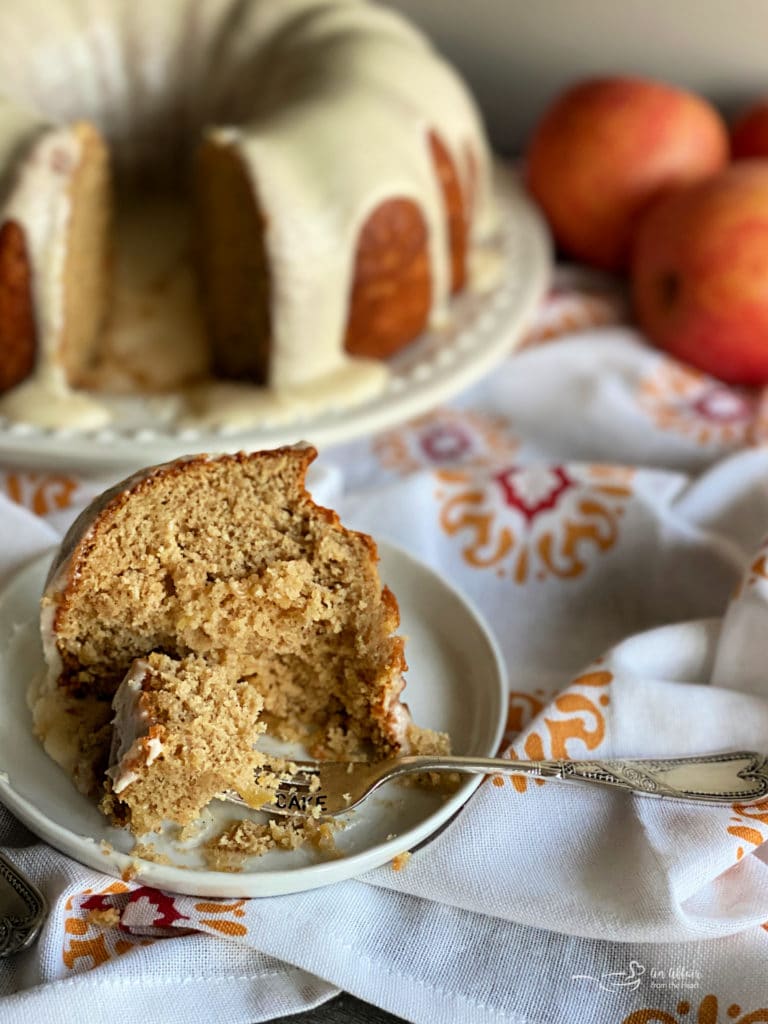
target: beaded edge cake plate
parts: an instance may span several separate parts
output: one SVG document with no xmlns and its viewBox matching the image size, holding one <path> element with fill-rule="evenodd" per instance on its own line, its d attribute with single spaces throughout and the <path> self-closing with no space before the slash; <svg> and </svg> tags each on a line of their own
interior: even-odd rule
<svg viewBox="0 0 768 1024">
<path fill-rule="evenodd" d="M 162 421 L 169 404 L 152 397 L 114 399 L 115 421 L 108 427 L 90 431 L 45 429 L 0 417 L 0 461 L 33 469 L 52 465 L 85 471 L 120 467 L 127 470 L 197 452 L 252 450 L 288 444 L 307 437 L 319 447 L 344 442 L 396 425 L 425 412 L 463 390 L 499 364 L 520 344 L 551 279 L 552 249 L 548 231 L 540 213 L 524 193 L 516 175 L 507 168 L 497 168 L 497 192 L 501 224 L 498 245 L 489 255 L 498 261 L 499 280 L 487 293 L 466 291 L 451 301 L 451 323 L 442 331 L 429 331 L 389 361 L 390 376 L 382 393 L 354 406 L 331 408 L 277 422 L 268 420 L 243 430 L 213 429 Z"/>
<path fill-rule="evenodd" d="M 193 844 L 175 843 L 172 833 L 150 837 L 158 853 L 171 857 L 172 865 L 137 858 L 130 853 L 135 841 L 127 831 L 112 827 L 93 801 L 80 794 L 64 771 L 47 755 L 34 735 L 25 693 L 32 677 L 44 669 L 36 610 L 52 554 L 36 559 L 12 579 L 0 597 L 0 702 L 4 708 L 0 723 L 0 800 L 39 837 L 90 868 L 166 890 L 195 896 L 234 898 L 268 896 L 307 890 L 359 875 L 424 842 L 456 814 L 482 781 L 480 776 L 466 777 L 454 793 L 390 783 L 346 817 L 347 826 L 335 836 L 340 858 L 322 861 L 312 850 L 274 851 L 248 861 L 240 873 L 205 870 Z M 436 572 L 393 545 L 379 541 L 381 577 L 398 597 L 409 665 L 404 697 L 420 725 L 449 732 L 456 754 L 493 755 L 501 742 L 506 718 L 507 686 L 502 655 L 477 610 Z M 207 824 L 197 843 L 244 813 L 216 801 L 206 814 Z M 283 744 L 283 753 L 301 757 L 302 750 Z"/>
</svg>

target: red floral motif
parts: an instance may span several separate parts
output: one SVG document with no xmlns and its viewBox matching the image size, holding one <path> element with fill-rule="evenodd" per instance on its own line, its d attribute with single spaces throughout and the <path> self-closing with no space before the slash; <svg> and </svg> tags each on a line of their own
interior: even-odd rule
<svg viewBox="0 0 768 1024">
<path fill-rule="evenodd" d="M 89 889 L 68 898 L 65 908 L 63 963 L 69 971 L 78 972 L 89 970 L 140 947 L 195 931 L 223 935 L 231 939 L 243 939 L 249 932 L 245 922 L 247 901 L 243 899 L 233 901 L 215 900 L 196 902 L 190 898 L 165 893 L 151 887 L 141 886 L 131 890 L 124 882 L 114 882 L 96 894 Z"/>
<path fill-rule="evenodd" d="M 130 897 L 129 887 L 123 882 L 114 882 L 95 895 L 90 888 L 79 894 L 68 897 L 65 905 L 66 915 L 64 921 L 64 943 L 62 951 L 62 963 L 68 971 L 76 973 L 91 970 L 116 957 L 120 957 L 139 948 L 153 944 L 155 939 L 144 936 L 134 936 L 122 922 L 121 917 Z M 114 920 L 99 920 L 97 914 L 114 914 Z"/>
<path fill-rule="evenodd" d="M 95 910 L 104 911 L 112 908 L 114 904 L 110 893 L 106 892 L 91 896 L 80 902 L 80 908 L 86 911 L 90 911 Z"/>
<path fill-rule="evenodd" d="M 147 928 L 158 929 L 170 929 L 175 927 L 180 920 L 189 920 L 188 916 L 177 911 L 175 897 L 150 887 L 141 886 L 131 891 L 128 902 L 121 919 L 121 926 L 127 930 L 140 929 L 143 933 Z M 173 934 L 179 934 L 177 928 Z"/>
<path fill-rule="evenodd" d="M 561 496 L 575 484 L 562 465 L 540 469 L 522 469 L 511 467 L 495 475 L 494 479 L 500 484 L 506 504 L 519 510 L 529 524 L 542 512 L 555 509 Z"/>
</svg>

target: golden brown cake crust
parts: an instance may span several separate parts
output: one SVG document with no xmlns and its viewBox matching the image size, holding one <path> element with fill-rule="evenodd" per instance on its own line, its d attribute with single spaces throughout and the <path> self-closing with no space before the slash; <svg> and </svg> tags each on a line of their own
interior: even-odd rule
<svg viewBox="0 0 768 1024">
<path fill-rule="evenodd" d="M 30 270 L 23 229 L 15 221 L 9 220 L 0 227 L 0 393 L 20 384 L 32 371 L 35 361 L 37 344 Z"/>
<path fill-rule="evenodd" d="M 409 199 L 393 198 L 379 205 L 366 221 L 359 236 L 344 348 L 352 355 L 379 358 L 392 356 L 427 328 L 431 301 L 431 284 L 426 223 L 418 206 Z M 453 292 L 459 291 L 464 285 L 468 234 L 467 203 L 463 194 L 457 170 L 447 149 L 435 133 L 430 133 L 429 141 L 435 172 L 439 179 L 448 226 Z"/>
</svg>

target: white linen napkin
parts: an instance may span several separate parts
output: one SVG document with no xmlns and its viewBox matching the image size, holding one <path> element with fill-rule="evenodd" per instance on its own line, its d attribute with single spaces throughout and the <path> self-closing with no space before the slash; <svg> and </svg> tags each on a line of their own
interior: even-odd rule
<svg viewBox="0 0 768 1024">
<path fill-rule="evenodd" d="M 388 864 L 362 877 L 309 893 L 251 901 L 220 901 L 168 895 L 96 874 L 39 843 L 6 813 L 0 816 L 0 845 L 45 891 L 53 911 L 35 948 L 0 966 L 0 1021 L 63 1020 L 87 1005 L 89 1021 L 187 1021 L 201 1012 L 211 1021 L 258 1021 L 313 1006 L 343 988 L 412 1021 L 552 1024 L 565 1020 L 638 1024 L 767 1020 L 768 812 L 743 807 L 701 808 L 552 783 L 486 783 L 458 816 L 397 873 Z M 674 755 L 737 748 L 768 749 L 768 681 L 764 677 L 763 637 L 768 635 L 768 548 L 762 545 L 768 520 L 768 451 L 757 448 L 727 457 L 696 478 L 685 473 L 745 446 L 748 432 L 703 441 L 674 419 L 653 427 L 637 402 L 637 380 L 663 363 L 673 383 L 656 403 L 679 404 L 674 367 L 621 328 L 605 327 L 530 348 L 450 406 L 376 438 L 325 453 L 321 461 L 344 472 L 348 493 L 335 501 L 344 521 L 402 544 L 443 573 L 479 605 L 502 646 L 511 680 L 507 741 L 520 756 Z M 1 475 L 0 542 L 0 579 L 49 543 L 103 482 L 9 470 Z M 121 914 L 119 927 L 97 926 L 88 911 L 113 907 Z M 552 301 L 574 305 L 573 295 L 560 293 Z M 630 465 L 640 460 L 675 470 Z"/>
</svg>

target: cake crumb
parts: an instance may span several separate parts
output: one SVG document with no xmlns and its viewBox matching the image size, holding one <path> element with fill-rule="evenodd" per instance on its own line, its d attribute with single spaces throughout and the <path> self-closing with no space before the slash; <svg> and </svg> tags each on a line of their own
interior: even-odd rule
<svg viewBox="0 0 768 1024">
<path fill-rule="evenodd" d="M 407 739 L 412 752 L 421 755 L 437 755 L 450 753 L 450 741 L 448 735 L 428 728 L 420 727 L 411 722 L 407 728 Z"/>
<path fill-rule="evenodd" d="M 110 856 L 114 852 L 114 848 L 112 844 L 107 841 L 102 839 L 99 844 L 100 852 L 105 856 Z"/>
<path fill-rule="evenodd" d="M 282 822 L 272 819 L 266 823 L 245 819 L 232 822 L 221 832 L 206 843 L 202 851 L 207 867 L 213 870 L 241 871 L 247 857 L 260 856 L 274 849 L 294 850 L 306 845 L 312 846 L 328 860 L 342 856 L 335 843 L 335 833 L 344 827 L 343 823 L 334 819 L 319 822 L 313 818 L 297 818 Z"/>
<path fill-rule="evenodd" d="M 86 915 L 86 919 L 88 923 L 102 928 L 110 928 L 118 926 L 121 918 L 120 911 L 115 907 L 110 907 L 105 909 L 91 909 Z"/>
<path fill-rule="evenodd" d="M 395 856 L 391 862 L 392 870 L 396 872 L 399 872 L 403 870 L 412 856 L 411 852 L 405 851 Z"/>
<path fill-rule="evenodd" d="M 146 861 L 157 863 L 163 865 L 172 865 L 171 859 L 166 855 L 157 850 L 154 844 L 150 842 L 146 843 L 138 842 L 132 847 L 131 855 Z"/>
<path fill-rule="evenodd" d="M 450 739 L 447 734 L 409 723 L 407 730 L 407 738 L 411 753 L 421 755 L 446 755 L 451 753 Z M 421 787 L 437 789 L 449 794 L 455 792 L 461 783 L 461 775 L 455 772 L 432 772 L 408 774 L 397 780 L 402 787 Z"/>
<path fill-rule="evenodd" d="M 129 882 L 133 880 L 139 873 L 141 869 L 141 865 L 137 860 L 133 860 L 123 871 L 121 874 L 122 881 Z"/>
<path fill-rule="evenodd" d="M 198 838 L 204 832 L 210 822 L 205 817 L 201 817 L 188 824 L 179 828 L 176 836 L 176 840 L 183 843 Z"/>
</svg>

